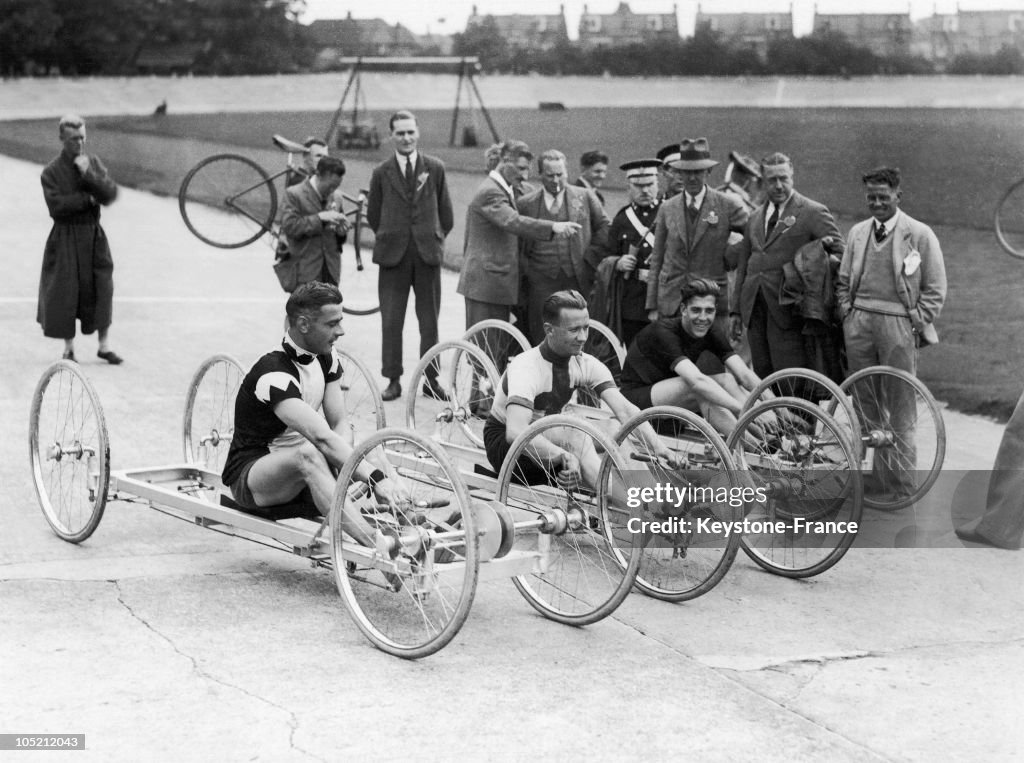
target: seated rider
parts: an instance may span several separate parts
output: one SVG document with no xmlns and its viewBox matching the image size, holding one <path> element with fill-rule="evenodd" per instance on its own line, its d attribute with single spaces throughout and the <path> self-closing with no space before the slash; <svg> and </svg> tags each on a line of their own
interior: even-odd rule
<svg viewBox="0 0 1024 763">
<path fill-rule="evenodd" d="M 347 426 L 340 383 L 342 367 L 332 345 L 344 333 L 341 291 L 332 285 L 314 281 L 298 286 L 286 302 L 287 329 L 280 348 L 262 356 L 244 377 L 235 400 L 234 433 L 221 478 L 235 501 L 242 508 L 250 510 L 293 502 L 307 487 L 319 512 L 327 517 L 333 500 L 337 473 L 353 451 L 343 435 Z M 367 483 L 381 502 L 392 503 L 408 499 L 405 487 L 398 481 L 390 465 L 382 462 L 376 470 L 362 463 L 354 477 Z M 372 545 L 376 533 L 355 508 L 345 513 L 342 522 L 344 530 L 360 544 Z"/>
<path fill-rule="evenodd" d="M 748 395 L 761 381 L 733 350 L 723 330 L 714 324 L 720 288 L 714 280 L 699 278 L 685 281 L 681 289 L 681 315 L 659 319 L 640 331 L 627 353 L 621 376 L 622 393 L 627 400 L 643 409 L 661 405 L 677 406 L 700 413 L 719 432 L 728 437 L 737 424 L 737 418 Z M 709 376 L 698 369 L 697 360 L 703 352 L 710 352 L 724 364 L 724 371 Z M 759 422 L 771 426 L 775 420 L 770 412 Z"/>
<path fill-rule="evenodd" d="M 621 423 L 640 412 L 618 389 L 608 368 L 596 358 L 583 352 L 589 329 L 589 316 L 586 299 L 574 289 L 556 292 L 547 298 L 542 307 L 544 339 L 540 344 L 512 359 L 503 374 L 483 433 L 488 460 L 496 472 L 500 470 L 514 440 L 537 419 L 560 413 L 578 388 L 587 388 L 600 397 Z M 573 452 L 571 443 L 555 441 L 553 434 L 532 439 L 533 450 L 517 466 L 517 479 L 530 484 L 547 483 L 545 465 L 557 470 L 556 480 L 562 487 L 571 487 L 581 480 L 592 488 L 598 483 L 601 459 L 588 441 L 583 452 Z M 644 437 L 658 456 L 668 463 L 673 463 L 675 458 L 649 427 Z"/>
</svg>

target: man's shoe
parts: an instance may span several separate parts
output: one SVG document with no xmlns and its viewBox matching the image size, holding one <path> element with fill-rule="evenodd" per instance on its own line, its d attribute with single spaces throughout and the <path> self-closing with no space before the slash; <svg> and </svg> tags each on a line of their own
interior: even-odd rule
<svg viewBox="0 0 1024 763">
<path fill-rule="evenodd" d="M 979 533 L 976 527 L 963 526 L 954 529 L 954 531 L 957 537 L 967 542 L 987 545 L 1008 550 L 1018 550 L 1020 547 L 1009 544 L 1005 544 L 989 538 Z"/>
<path fill-rule="evenodd" d="M 97 356 L 102 359 L 113 365 L 120 365 L 124 360 L 114 351 L 98 351 Z"/>
<path fill-rule="evenodd" d="M 438 400 L 444 401 L 448 400 L 448 395 L 439 383 L 436 377 L 427 377 L 423 384 L 422 391 L 424 396 Z"/>
<path fill-rule="evenodd" d="M 386 402 L 395 400 L 400 398 L 402 394 L 402 391 L 400 383 L 398 379 L 392 379 L 386 388 L 381 393 L 382 400 Z"/>
<path fill-rule="evenodd" d="M 62 359 L 77 363 L 74 352 L 73 350 L 66 350 L 62 355 Z"/>
</svg>

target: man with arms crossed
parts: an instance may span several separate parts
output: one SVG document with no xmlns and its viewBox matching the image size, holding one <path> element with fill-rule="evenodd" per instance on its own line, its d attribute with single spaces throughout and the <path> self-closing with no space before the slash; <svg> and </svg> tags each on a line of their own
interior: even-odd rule
<svg viewBox="0 0 1024 763">
<path fill-rule="evenodd" d="M 353 450 L 341 433 L 346 431 L 343 400 L 339 383 L 343 371 L 332 344 L 345 333 L 342 327 L 342 295 L 335 286 L 314 281 L 297 287 L 286 302 L 287 330 L 280 348 L 261 357 L 246 375 L 238 391 L 235 406 L 234 433 L 221 478 L 239 507 L 249 510 L 292 502 L 308 487 L 317 508 L 325 517 L 329 514 L 336 483 L 333 470 L 340 470 Z M 396 479 L 389 465 L 381 464 L 389 473 L 361 465 L 355 476 L 372 487 L 378 499 L 386 503 L 408 500 L 407 491 Z M 346 511 L 342 521 L 344 530 L 360 544 L 373 545 L 375 532 L 356 510 Z"/>
</svg>

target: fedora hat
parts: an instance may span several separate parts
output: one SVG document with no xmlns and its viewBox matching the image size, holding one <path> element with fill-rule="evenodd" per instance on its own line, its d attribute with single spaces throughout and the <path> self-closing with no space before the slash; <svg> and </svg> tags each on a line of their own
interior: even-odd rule
<svg viewBox="0 0 1024 763">
<path fill-rule="evenodd" d="M 683 170 L 703 170 L 716 166 L 718 162 L 710 158 L 710 148 L 706 138 L 702 137 L 694 139 L 684 138 L 681 142 L 679 148 L 679 158 L 666 163 L 672 168 Z"/>
<path fill-rule="evenodd" d="M 734 151 L 729 154 L 731 162 L 748 174 L 760 179 L 762 177 L 760 168 L 756 161 L 747 155 Z"/>
</svg>

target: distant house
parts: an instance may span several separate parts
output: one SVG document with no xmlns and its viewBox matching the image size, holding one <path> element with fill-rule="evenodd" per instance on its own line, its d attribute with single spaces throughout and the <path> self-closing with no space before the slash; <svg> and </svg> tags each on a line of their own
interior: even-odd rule
<svg viewBox="0 0 1024 763">
<path fill-rule="evenodd" d="M 136 56 L 134 62 L 135 69 L 141 74 L 148 74 L 167 75 L 172 74 L 183 75 L 193 73 L 201 57 L 210 50 L 211 45 L 208 41 L 203 43 L 154 44 L 142 46 Z"/>
<path fill-rule="evenodd" d="M 997 52 L 1004 47 L 1013 47 L 1024 52 L 1024 10 L 967 11 L 960 9 L 958 13 L 958 27 L 955 37 L 955 55 L 966 54 L 990 55 Z"/>
<path fill-rule="evenodd" d="M 401 24 L 390 25 L 382 19 L 354 19 L 350 12 L 345 19 L 318 19 L 309 25 L 308 30 L 321 60 L 342 56 L 408 56 L 417 54 L 420 46 L 418 39 L 411 31 Z"/>
<path fill-rule="evenodd" d="M 859 13 L 837 14 L 819 14 L 815 8 L 813 30 L 816 35 L 829 32 L 843 34 L 850 42 L 869 49 L 877 55 L 886 57 L 910 55 L 913 36 L 913 26 L 908 12 L 900 14 L 881 14 Z"/>
<path fill-rule="evenodd" d="M 579 45 L 584 48 L 607 47 L 615 47 L 648 43 L 655 40 L 675 40 L 679 38 L 679 31 L 676 5 L 672 5 L 672 12 L 661 14 L 634 14 L 628 4 L 622 1 L 615 12 L 610 14 L 600 14 L 590 13 L 585 3 L 579 26 Z"/>
<path fill-rule="evenodd" d="M 912 43 L 912 53 L 934 63 L 937 70 L 943 70 L 956 55 L 957 38 L 959 27 L 959 16 L 955 14 L 936 14 L 922 19 L 914 26 L 914 35 Z"/>
<path fill-rule="evenodd" d="M 522 50 L 549 50 L 568 42 L 567 25 L 565 20 L 564 5 L 560 6 L 559 14 L 516 14 L 498 15 L 490 14 L 480 15 L 475 4 L 467 23 L 467 29 L 482 22 L 486 18 L 492 18 L 501 34 L 510 48 Z"/>
<path fill-rule="evenodd" d="M 417 39 L 419 46 L 422 51 L 434 51 L 436 55 L 448 56 L 452 55 L 454 42 L 451 35 L 434 34 L 429 33 L 421 35 L 417 35 Z"/>
<path fill-rule="evenodd" d="M 764 61 L 770 43 L 776 39 L 793 37 L 793 25 L 792 4 L 786 12 L 740 13 L 707 13 L 698 5 L 696 20 L 696 29 L 707 29 L 719 35 L 723 42 L 732 46 L 752 50 Z"/>
</svg>

